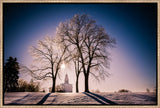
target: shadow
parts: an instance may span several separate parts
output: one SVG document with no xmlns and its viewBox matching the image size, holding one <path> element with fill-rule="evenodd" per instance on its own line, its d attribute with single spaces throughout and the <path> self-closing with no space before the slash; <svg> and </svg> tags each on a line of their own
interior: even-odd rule
<svg viewBox="0 0 160 108">
<path fill-rule="evenodd" d="M 38 102 L 37 105 L 42 105 L 47 99 L 51 93 L 46 94 L 41 100 L 41 101 Z"/>
<path fill-rule="evenodd" d="M 108 103 L 112 105 L 116 105 L 118 104 L 114 102 L 109 100 L 102 96 L 94 93 L 92 93 L 91 92 L 89 93 L 99 98 Z"/>
<path fill-rule="evenodd" d="M 56 94 L 55 96 L 52 97 L 56 97 L 51 101 L 54 102 L 56 100 L 57 96 Z"/>
<path fill-rule="evenodd" d="M 7 104 L 10 105 L 20 105 L 16 102 L 18 102 L 29 96 L 29 94 L 20 99 L 16 100 L 11 103 Z"/>
<path fill-rule="evenodd" d="M 118 104 L 114 102 L 109 100 L 102 96 L 94 93 L 89 92 L 85 93 L 87 92 L 82 92 L 86 95 L 89 96 L 98 102 L 102 104 L 108 104 L 112 105 L 116 105 Z"/>
<path fill-rule="evenodd" d="M 84 92 L 82 93 L 92 98 L 98 102 L 102 104 L 107 104 L 102 101 L 91 95 L 87 92 Z"/>
</svg>

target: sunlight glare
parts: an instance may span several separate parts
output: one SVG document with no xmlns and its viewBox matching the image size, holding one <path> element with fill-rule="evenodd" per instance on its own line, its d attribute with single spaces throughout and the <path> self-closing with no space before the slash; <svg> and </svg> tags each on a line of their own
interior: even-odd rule
<svg viewBox="0 0 160 108">
<path fill-rule="evenodd" d="M 64 62 L 61 66 L 62 69 L 65 69 L 65 65 Z"/>
</svg>

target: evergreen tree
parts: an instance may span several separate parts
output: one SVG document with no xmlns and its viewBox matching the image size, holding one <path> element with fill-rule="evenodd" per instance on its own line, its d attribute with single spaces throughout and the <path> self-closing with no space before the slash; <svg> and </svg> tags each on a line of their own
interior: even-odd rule
<svg viewBox="0 0 160 108">
<path fill-rule="evenodd" d="M 18 81 L 19 75 L 18 77 L 19 71 L 19 63 L 17 62 L 17 58 L 9 57 L 9 59 L 7 59 L 7 64 L 6 62 L 4 66 L 3 77 L 3 92 L 9 92 L 16 91 L 16 89 L 18 86 Z"/>
</svg>

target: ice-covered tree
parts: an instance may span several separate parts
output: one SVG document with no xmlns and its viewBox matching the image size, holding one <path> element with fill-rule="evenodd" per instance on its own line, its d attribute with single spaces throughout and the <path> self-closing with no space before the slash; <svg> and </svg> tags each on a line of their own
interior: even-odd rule
<svg viewBox="0 0 160 108">
<path fill-rule="evenodd" d="M 116 44 L 115 39 L 110 37 L 106 32 L 104 28 L 100 25 L 96 24 L 96 21 L 91 18 L 90 16 L 83 14 L 81 15 L 74 15 L 73 18 L 70 19 L 64 22 L 61 22 L 58 27 L 57 30 L 57 36 L 60 36 L 64 44 L 69 46 L 69 50 L 72 52 L 74 52 L 74 50 L 77 50 L 80 58 L 80 60 L 78 63 L 80 62 L 82 67 L 82 70 L 84 74 L 85 80 L 85 92 L 89 92 L 89 75 L 93 75 L 94 77 L 98 79 L 101 78 L 105 78 L 106 75 L 107 77 L 109 73 L 104 69 L 109 67 L 109 53 L 107 49 L 110 48 L 111 48 Z"/>
<path fill-rule="evenodd" d="M 30 48 L 30 52 L 36 63 L 36 65 L 32 65 L 31 68 L 29 68 L 25 66 L 23 66 L 23 71 L 28 71 L 30 72 L 32 77 L 38 80 L 46 79 L 51 78 L 52 80 L 52 92 L 55 92 L 55 88 L 57 76 L 59 75 L 60 69 L 63 62 L 67 58 L 65 53 L 67 48 L 67 46 L 62 45 L 64 44 L 59 44 L 58 38 L 54 38 L 47 36 L 42 40 L 39 40 L 37 46 L 33 46 Z"/>
</svg>

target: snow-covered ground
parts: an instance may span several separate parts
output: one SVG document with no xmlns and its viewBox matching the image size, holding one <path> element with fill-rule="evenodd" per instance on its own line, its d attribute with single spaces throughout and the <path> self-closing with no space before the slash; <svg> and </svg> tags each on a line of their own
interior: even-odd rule
<svg viewBox="0 0 160 108">
<path fill-rule="evenodd" d="M 126 105 L 135 104 L 142 105 L 146 104 L 146 105 L 150 104 L 152 105 L 156 104 L 156 100 L 157 98 L 155 94 L 153 93 L 109 93 L 105 92 L 97 93 L 49 93 L 31 92 L 13 92 L 11 93 L 5 93 L 4 96 L 4 104 L 83 104 L 81 105 L 86 104 L 84 105 L 91 104 L 114 104 L 112 105 L 121 104 L 119 105 L 128 104 Z"/>
</svg>

